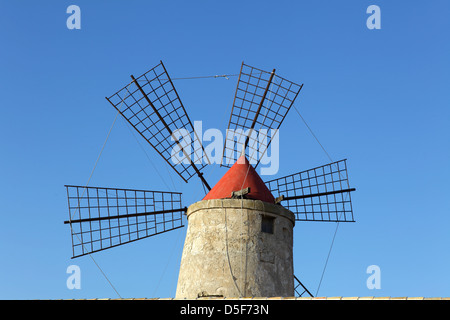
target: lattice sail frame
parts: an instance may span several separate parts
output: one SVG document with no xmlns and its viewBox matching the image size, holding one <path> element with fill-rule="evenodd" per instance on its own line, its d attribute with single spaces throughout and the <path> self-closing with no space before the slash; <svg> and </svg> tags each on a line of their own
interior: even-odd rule
<svg viewBox="0 0 450 320">
<path fill-rule="evenodd" d="M 247 158 L 252 165 L 256 168 L 265 153 L 276 133 L 273 129 L 278 130 L 300 91 L 303 85 L 299 85 L 283 78 L 275 74 L 275 70 L 268 72 L 242 63 L 229 122 L 223 152 L 223 157 L 222 166 L 231 167 L 240 155 L 244 146 Z"/>
<path fill-rule="evenodd" d="M 158 65 L 136 78 L 131 77 L 133 81 L 112 95 L 106 98 L 120 113 L 165 160 L 186 183 L 195 173 L 199 176 L 204 184 L 210 189 L 200 172 L 209 162 L 201 144 L 195 142 L 198 137 L 168 73 L 161 60 Z"/>
<path fill-rule="evenodd" d="M 94 187 L 72 186 L 66 185 L 69 210 L 69 220 L 64 222 L 71 227 L 73 258 L 100 251 L 166 232 L 183 227 L 182 215 L 186 209 L 181 206 L 181 193 L 141 190 Z"/>
<path fill-rule="evenodd" d="M 298 297 L 303 297 L 303 295 L 307 295 L 310 297 L 314 297 L 311 292 L 307 289 L 299 279 L 294 275 L 294 288 L 295 296 Z"/>
<path fill-rule="evenodd" d="M 342 222 L 354 222 L 350 192 L 356 190 L 349 187 L 346 159 L 345 159 L 280 178 L 264 182 L 275 197 L 283 197 L 282 205 L 293 212 L 296 216 L 295 221 L 319 221 Z"/>
</svg>

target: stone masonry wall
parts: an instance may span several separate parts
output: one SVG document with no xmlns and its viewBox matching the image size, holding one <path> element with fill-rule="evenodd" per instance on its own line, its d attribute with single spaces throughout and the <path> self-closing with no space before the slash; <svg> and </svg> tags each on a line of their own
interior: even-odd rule
<svg viewBox="0 0 450 320">
<path fill-rule="evenodd" d="M 203 200 L 190 206 L 187 212 L 188 226 L 182 258 L 176 294 L 176 298 L 193 298 L 213 296 L 222 297 L 248 297 L 263 296 L 267 297 L 280 296 L 288 297 L 294 295 L 293 264 L 293 236 L 294 216 L 292 212 L 279 205 L 267 203 L 255 200 L 242 199 Z M 263 216 L 269 217 L 268 222 L 273 221 L 273 233 L 262 232 L 261 225 Z"/>
</svg>

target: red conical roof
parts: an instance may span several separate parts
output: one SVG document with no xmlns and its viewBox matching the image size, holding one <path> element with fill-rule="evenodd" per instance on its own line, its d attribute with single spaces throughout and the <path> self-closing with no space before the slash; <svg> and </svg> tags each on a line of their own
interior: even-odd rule
<svg viewBox="0 0 450 320">
<path fill-rule="evenodd" d="M 274 203 L 275 199 L 254 168 L 249 163 L 245 156 L 241 156 L 236 162 L 225 174 L 203 199 L 204 200 L 218 199 L 231 198 L 232 191 L 238 191 L 250 187 L 250 192 L 244 197 L 267 202 Z"/>
</svg>

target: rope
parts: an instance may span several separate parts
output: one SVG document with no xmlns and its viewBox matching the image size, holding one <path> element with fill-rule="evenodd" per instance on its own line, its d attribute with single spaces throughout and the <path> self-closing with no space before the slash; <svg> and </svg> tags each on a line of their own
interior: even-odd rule
<svg viewBox="0 0 450 320">
<path fill-rule="evenodd" d="M 189 77 L 175 78 L 171 79 L 174 80 L 185 80 L 196 79 L 213 78 L 224 78 L 227 80 L 229 80 L 229 77 L 232 77 L 239 76 L 239 74 L 232 74 L 230 75 L 221 75 L 203 76 Z"/>
<path fill-rule="evenodd" d="M 324 275 L 328 262 L 333 246 L 338 229 L 339 225 L 339 221 L 338 220 L 336 227 L 332 240 L 331 244 L 326 260 L 321 276 L 315 296 L 317 297 Z M 341 214 L 342 216 L 342 213 Z"/>
<path fill-rule="evenodd" d="M 126 121 L 126 125 L 142 150 L 160 178 L 168 189 L 170 191 L 171 187 L 170 189 L 169 185 L 168 185 L 163 177 L 160 172 L 160 168 L 157 168 L 153 162 L 152 163 L 151 159 L 148 154 L 139 141 L 131 128 L 131 125 L 127 122 Z M 177 189 L 176 188 L 174 183 L 172 177 L 168 171 L 168 175 L 173 187 L 173 190 Z M 168 169 L 167 166 L 167 164 L 165 164 L 165 168 Z"/>
<path fill-rule="evenodd" d="M 226 74 L 222 75 L 219 75 L 203 76 L 185 77 L 171 78 L 171 80 L 187 80 L 198 79 L 217 78 L 225 78 L 227 81 L 231 77 L 239 76 L 239 74 Z M 142 80 L 136 80 L 139 81 L 148 81 L 144 79 Z M 167 79 L 160 79 L 163 80 L 169 80 Z"/>
<path fill-rule="evenodd" d="M 333 247 L 335 240 L 336 235 L 339 227 L 340 221 L 339 221 L 342 216 L 342 211 L 341 214 L 336 224 L 336 229 L 335 229 L 331 244 L 328 252 L 324 267 L 323 268 L 321 276 L 315 296 L 318 296 L 318 293 L 320 289 L 323 279 Z M 326 150 L 305 120 L 296 107 L 293 105 L 294 109 L 300 117 L 314 138 L 320 146 L 324 152 L 331 162 L 335 162 L 334 161 Z"/>
<path fill-rule="evenodd" d="M 99 160 L 107 142 L 113 127 L 116 121 L 119 114 L 119 112 L 118 111 L 114 119 L 113 123 L 110 128 L 104 143 L 94 165 L 84 189 L 82 194 L 81 196 L 82 198 L 85 192 L 86 192 L 87 188 L 95 170 Z M 88 256 L 89 256 L 105 278 L 109 284 L 115 292 L 119 297 L 120 298 L 122 298 L 118 291 L 117 290 L 112 283 L 98 264 L 89 252 L 88 251 Z M 76 234 L 75 235 L 78 239 L 78 240 L 82 245 L 85 250 L 86 248 L 77 233 L 74 233 L 71 223 L 69 223 L 72 234 Z M 69 217 L 70 221 L 73 216 L 73 214 Z"/>
<path fill-rule="evenodd" d="M 168 268 L 170 261 L 171 261 L 175 251 L 175 249 L 178 245 L 180 240 L 181 232 L 178 232 L 178 234 L 173 246 L 166 264 L 159 278 L 156 286 L 154 289 L 152 296 L 155 296 L 160 284 L 163 277 L 164 277 L 165 273 Z"/>
<path fill-rule="evenodd" d="M 242 297 L 242 294 L 236 282 L 236 279 L 233 274 L 232 270 L 231 263 L 229 255 L 228 242 L 228 237 L 227 218 L 227 213 L 226 208 L 223 207 L 223 201 L 221 201 L 222 207 L 223 212 L 224 210 L 225 228 L 225 240 L 226 248 L 227 258 L 230 274 L 231 276 L 236 289 L 239 294 L 240 297 Z"/>
<path fill-rule="evenodd" d="M 328 153 L 318 139 L 312 130 L 307 123 L 298 110 L 295 106 L 294 104 L 293 106 L 295 110 L 298 114 L 310 132 L 314 138 L 318 143 L 327 156 L 331 162 L 334 162 L 330 155 Z"/>
</svg>

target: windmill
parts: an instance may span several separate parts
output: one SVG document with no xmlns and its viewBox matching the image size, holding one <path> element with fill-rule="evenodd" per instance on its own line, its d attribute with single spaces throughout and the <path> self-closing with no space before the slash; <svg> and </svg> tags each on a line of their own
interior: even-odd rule
<svg viewBox="0 0 450 320">
<path fill-rule="evenodd" d="M 188 142 L 176 133 L 182 129 L 197 140 L 197 134 L 162 61 L 158 65 L 136 78 L 132 75 L 129 83 L 106 99 L 117 111 L 186 183 L 196 175 L 207 192 L 204 198 L 188 207 L 183 206 L 181 193 L 177 192 L 66 185 L 70 220 L 63 222 L 70 225 L 72 244 L 72 259 L 184 227 L 183 214 L 187 216 L 189 222 L 178 279 L 177 297 L 272 295 L 293 295 L 301 286 L 304 293 L 311 294 L 293 273 L 292 251 L 293 239 L 292 229 L 297 221 L 315 221 L 354 222 L 350 193 L 356 189 L 349 187 L 346 159 L 264 182 L 255 171 L 273 139 L 268 130 L 279 129 L 303 86 L 282 78 L 273 71 L 269 72 L 242 63 L 223 149 L 221 165 L 230 168 L 214 187 L 210 187 L 202 172 L 211 163 L 202 145 L 194 144 L 193 150 L 186 147 Z M 173 149 L 185 157 L 173 158 Z M 194 155 L 205 162 L 193 161 Z"/>
</svg>

